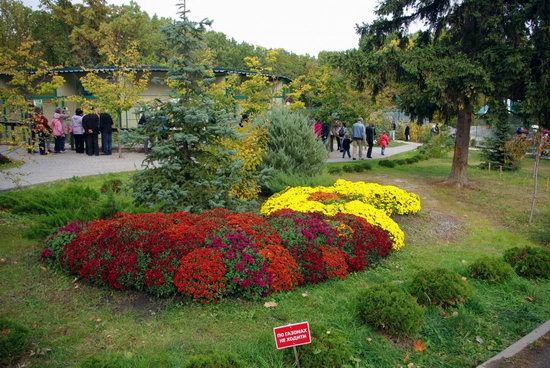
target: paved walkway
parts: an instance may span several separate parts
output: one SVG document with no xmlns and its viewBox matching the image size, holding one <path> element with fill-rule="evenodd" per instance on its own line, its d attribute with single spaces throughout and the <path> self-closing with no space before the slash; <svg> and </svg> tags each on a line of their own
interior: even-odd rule
<svg viewBox="0 0 550 368">
<path fill-rule="evenodd" d="M 63 179 L 68 179 L 74 177 L 96 175 L 114 172 L 130 171 L 139 169 L 145 157 L 143 153 L 129 152 L 123 152 L 123 157 L 119 158 L 116 152 L 109 156 L 88 156 L 85 154 L 77 154 L 73 151 L 67 150 L 66 153 L 58 154 L 51 154 L 43 156 L 36 154 L 29 154 L 25 151 L 19 150 L 8 154 L 10 158 L 24 162 L 22 166 L 0 171 L 0 190 L 4 190 L 21 187 Z M 6 147 L 0 145 L 0 152 L 6 152 Z"/>
<path fill-rule="evenodd" d="M 386 148 L 384 157 L 381 154 L 381 147 L 374 145 L 372 153 L 372 159 L 378 159 L 390 157 L 397 154 L 414 150 L 422 144 L 417 143 L 400 141 L 394 141 L 403 144 L 399 146 Z M 335 150 L 329 154 L 328 162 L 349 162 L 353 160 L 347 157 L 343 159 L 342 157 L 342 153 Z M 366 158 L 366 148 L 363 153 L 363 158 L 367 159 Z M 353 146 L 350 151 L 353 158 Z"/>
<path fill-rule="evenodd" d="M 142 162 L 145 157 L 143 153 L 129 152 L 124 152 L 122 158 L 118 158 L 118 154 L 114 153 L 110 156 L 88 156 L 84 154 L 77 154 L 73 151 L 68 150 L 62 154 L 51 154 L 44 156 L 37 154 L 30 155 L 23 150 L 19 150 L 8 154 L 13 159 L 24 162 L 22 166 L 0 171 L 0 190 L 4 190 L 27 186 L 75 177 L 87 176 L 118 172 L 131 171 L 140 169 Z M 373 147 L 373 159 L 377 159 L 416 149 L 420 145 L 409 141 L 400 146 L 386 148 L 386 156 L 381 156 L 379 147 Z M 349 158 L 342 159 L 340 152 L 334 151 L 329 154 L 328 162 L 350 162 Z M 0 145 L 0 152 L 6 152 L 7 148 Z M 366 158 L 366 149 L 363 157 Z"/>
</svg>

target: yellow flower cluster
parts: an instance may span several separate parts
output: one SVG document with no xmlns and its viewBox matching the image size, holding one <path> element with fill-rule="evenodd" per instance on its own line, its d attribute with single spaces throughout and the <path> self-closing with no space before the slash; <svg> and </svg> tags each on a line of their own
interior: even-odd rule
<svg viewBox="0 0 550 368">
<path fill-rule="evenodd" d="M 404 244 L 404 233 L 389 215 L 396 214 L 412 214 L 420 211 L 420 200 L 417 195 L 393 186 L 383 186 L 378 184 L 359 182 L 355 183 L 344 180 L 338 180 L 333 187 L 293 187 L 268 199 L 261 207 L 261 213 L 267 215 L 281 209 L 289 209 L 300 212 L 314 212 L 332 216 L 341 213 L 351 214 L 363 218 L 372 225 L 378 226 L 387 231 L 392 241 L 394 250 L 399 250 Z M 349 199 L 349 202 L 335 202 L 326 204 L 308 199 L 311 194 L 316 192 L 337 193 Z"/>
</svg>

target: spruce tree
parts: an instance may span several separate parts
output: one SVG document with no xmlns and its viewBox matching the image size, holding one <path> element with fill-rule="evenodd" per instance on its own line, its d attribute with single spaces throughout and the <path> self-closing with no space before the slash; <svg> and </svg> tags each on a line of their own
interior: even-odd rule
<svg viewBox="0 0 550 368">
<path fill-rule="evenodd" d="M 163 30 L 167 40 L 175 52 L 176 56 L 170 60 L 170 70 L 168 76 L 168 85 L 173 88 L 175 97 L 167 102 L 159 102 L 150 108 L 146 123 L 141 126 L 142 133 L 150 137 L 152 144 L 150 153 L 144 163 L 145 169 L 133 177 L 133 192 L 136 203 L 165 211 L 185 210 L 195 212 L 213 208 L 221 207 L 236 209 L 244 204 L 230 195 L 231 186 L 239 181 L 238 174 L 241 161 L 231 159 L 232 151 L 225 148 L 221 143 L 223 139 L 235 137 L 235 131 L 238 121 L 235 115 L 220 109 L 206 91 L 209 85 L 214 82 L 212 68 L 204 54 L 206 27 L 210 25 L 209 21 L 196 22 L 188 21 L 183 13 L 182 18 Z"/>
</svg>

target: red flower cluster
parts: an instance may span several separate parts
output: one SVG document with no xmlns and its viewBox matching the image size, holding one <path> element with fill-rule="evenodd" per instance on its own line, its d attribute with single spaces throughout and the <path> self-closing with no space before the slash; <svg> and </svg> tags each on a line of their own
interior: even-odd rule
<svg viewBox="0 0 550 368">
<path fill-rule="evenodd" d="M 266 218 L 251 213 L 233 213 L 219 208 L 196 215 L 183 212 L 169 214 L 156 213 L 134 214 L 119 214 L 111 219 L 92 221 L 85 226 L 77 225 L 61 228 L 71 235 L 68 245 L 60 240 L 60 253 L 45 251 L 41 256 L 57 259 L 62 268 L 90 282 L 118 289 L 136 288 L 158 296 L 170 295 L 177 292 L 201 302 L 216 302 L 224 296 L 256 298 L 274 291 L 290 290 L 301 283 L 316 283 L 333 278 L 344 279 L 349 272 L 361 270 L 391 252 L 391 243 L 386 232 L 353 215 L 338 215 L 334 217 L 283 210 Z"/>
<path fill-rule="evenodd" d="M 223 255 L 219 250 L 211 248 L 200 248 L 194 250 L 182 258 L 174 278 L 174 284 L 179 292 L 184 296 L 190 297 L 197 301 L 205 303 L 212 302 L 215 304 L 221 299 L 224 294 L 225 288 L 225 278 L 226 270 L 223 260 Z"/>
</svg>

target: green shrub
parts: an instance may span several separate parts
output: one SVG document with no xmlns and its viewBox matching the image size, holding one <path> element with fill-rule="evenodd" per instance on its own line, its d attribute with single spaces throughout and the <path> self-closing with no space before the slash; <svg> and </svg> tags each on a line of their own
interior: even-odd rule
<svg viewBox="0 0 550 368">
<path fill-rule="evenodd" d="M 479 279 L 484 280 L 491 282 L 499 282 L 508 278 L 512 275 L 514 271 L 511 266 L 502 260 L 497 258 L 486 257 L 482 257 L 473 262 L 469 267 L 469 271 L 472 277 Z"/>
<path fill-rule="evenodd" d="M 392 168 L 396 166 L 395 162 L 391 160 L 381 160 L 380 162 L 379 160 L 379 165 L 385 167 Z"/>
<path fill-rule="evenodd" d="M 424 305 L 435 305 L 444 307 L 448 306 L 461 304 L 467 301 L 472 294 L 472 289 L 460 275 L 452 271 L 440 268 L 430 270 L 422 271 L 416 274 L 410 285 L 410 291 L 412 295 L 416 296 L 419 302 Z"/>
<path fill-rule="evenodd" d="M 197 355 L 189 357 L 187 361 L 183 366 L 183 368 L 237 368 L 246 367 L 245 363 L 240 360 L 236 355 L 229 353 L 212 353 L 214 354 L 202 355 Z"/>
<path fill-rule="evenodd" d="M 362 169 L 366 171 L 368 170 L 372 170 L 372 166 L 370 162 L 366 161 L 362 161 L 358 164 L 357 165 L 361 167 L 362 167 Z"/>
<path fill-rule="evenodd" d="M 351 165 L 353 169 L 354 172 L 363 172 L 364 170 L 364 168 L 359 164 L 355 164 Z"/>
<path fill-rule="evenodd" d="M 255 124 L 267 127 L 268 135 L 268 142 L 261 166 L 261 168 L 268 168 L 272 169 L 275 175 L 282 173 L 289 175 L 296 175 L 308 177 L 312 177 L 321 174 L 326 164 L 328 153 L 323 143 L 315 137 L 312 127 L 306 115 L 300 112 L 293 112 L 284 107 L 277 107 L 254 120 Z"/>
<path fill-rule="evenodd" d="M 348 340 L 336 331 L 322 326 L 312 326 L 311 330 L 312 340 L 312 344 L 303 345 L 298 348 L 299 354 L 300 366 L 304 368 L 335 367 L 342 367 L 351 366 L 354 356 L 353 350 Z M 295 359 L 292 349 L 285 349 L 285 358 L 289 366 L 293 366 Z"/>
<path fill-rule="evenodd" d="M 343 171 L 346 172 L 350 173 L 354 171 L 354 169 L 353 165 L 349 164 L 348 165 L 344 165 L 343 167 Z"/>
<path fill-rule="evenodd" d="M 328 174 L 323 174 L 310 177 L 298 175 L 291 175 L 283 173 L 276 173 L 266 184 L 262 186 L 262 195 L 270 195 L 282 191 L 288 187 L 301 186 L 331 186 L 334 182 L 334 178 Z"/>
<path fill-rule="evenodd" d="M 403 165 L 407 164 L 406 160 L 404 159 L 397 159 L 392 161 L 397 165 Z"/>
<path fill-rule="evenodd" d="M 391 335 L 401 337 L 406 336 L 413 337 L 418 334 L 424 321 L 424 312 L 422 307 L 418 305 L 415 299 L 396 286 L 387 284 L 373 286 L 360 294 L 358 302 L 358 315 L 361 320 L 379 330 L 383 330 Z"/>
<path fill-rule="evenodd" d="M 507 250 L 504 254 L 504 260 L 512 266 L 518 275 L 529 278 L 550 278 L 550 250 L 548 250 L 543 248 L 529 247 L 520 248 L 516 247 Z"/>
<path fill-rule="evenodd" d="M 18 361 L 27 349 L 29 336 L 29 331 L 25 328 L 15 323 L 5 320 L 0 320 L 0 365 L 9 365 Z"/>
<path fill-rule="evenodd" d="M 343 172 L 343 170 L 342 166 L 329 166 L 327 170 L 328 173 L 331 174 L 339 174 Z"/>
</svg>

